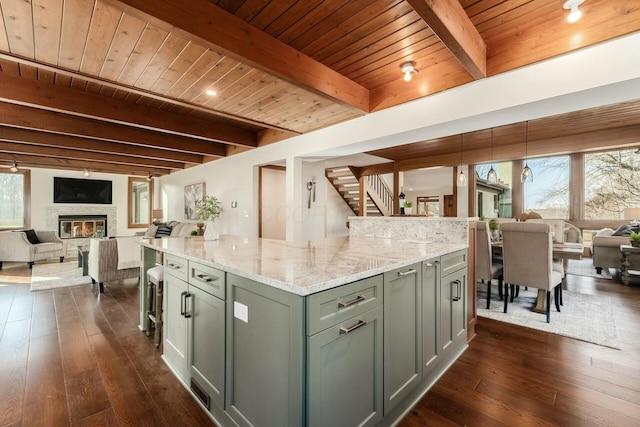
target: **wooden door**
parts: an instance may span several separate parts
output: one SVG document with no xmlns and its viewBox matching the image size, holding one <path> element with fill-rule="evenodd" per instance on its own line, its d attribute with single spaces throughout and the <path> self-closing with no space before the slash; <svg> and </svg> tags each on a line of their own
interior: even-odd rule
<svg viewBox="0 0 640 427">
<path fill-rule="evenodd" d="M 444 212 L 444 216 L 447 217 L 453 217 L 457 216 L 456 207 L 454 197 L 453 195 L 444 195 L 443 202 Z"/>
</svg>

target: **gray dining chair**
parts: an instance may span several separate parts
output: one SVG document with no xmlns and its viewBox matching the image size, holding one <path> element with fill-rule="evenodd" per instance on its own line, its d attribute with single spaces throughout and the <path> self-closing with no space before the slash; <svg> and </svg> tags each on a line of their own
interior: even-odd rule
<svg viewBox="0 0 640 427">
<path fill-rule="evenodd" d="M 478 221 L 476 227 L 476 278 L 487 282 L 487 297 L 486 308 L 489 309 L 490 305 L 492 280 L 497 279 L 498 283 L 499 299 L 503 300 L 502 284 L 503 286 L 503 269 L 502 260 L 493 257 L 491 246 L 490 236 L 487 222 L 483 221 Z"/>
<path fill-rule="evenodd" d="M 551 290 L 553 290 L 556 308 L 560 313 L 560 297 L 563 275 L 562 270 L 554 269 L 552 237 L 549 224 L 539 223 L 510 223 L 502 225 L 503 249 L 504 301 L 504 312 L 507 313 L 508 285 L 517 285 L 531 287 L 546 291 L 546 322 L 550 323 Z"/>
</svg>

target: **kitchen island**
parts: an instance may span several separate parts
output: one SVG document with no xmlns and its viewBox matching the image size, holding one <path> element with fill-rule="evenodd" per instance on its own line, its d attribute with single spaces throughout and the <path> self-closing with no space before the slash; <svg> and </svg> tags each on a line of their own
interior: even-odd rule
<svg viewBox="0 0 640 427">
<path fill-rule="evenodd" d="M 225 235 L 215 241 L 205 241 L 200 238 L 168 238 L 143 241 L 143 271 L 156 264 L 160 251 L 165 271 L 163 309 L 163 359 L 219 425 L 264 426 L 283 426 L 390 425 L 397 421 L 428 389 L 466 347 L 466 301 L 467 244 L 352 236 L 311 241 L 293 242 Z M 140 281 L 141 301 L 146 301 L 146 281 Z M 145 323 L 142 305 L 140 326 Z"/>
</svg>

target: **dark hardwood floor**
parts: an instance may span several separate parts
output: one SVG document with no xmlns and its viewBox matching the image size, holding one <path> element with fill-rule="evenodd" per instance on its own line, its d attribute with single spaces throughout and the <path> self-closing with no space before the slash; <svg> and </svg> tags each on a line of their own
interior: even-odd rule
<svg viewBox="0 0 640 427">
<path fill-rule="evenodd" d="M 25 266 L 6 263 L 0 274 L 0 425 L 89 426 L 101 425 L 202 426 L 214 425 L 164 364 L 150 337 L 138 330 L 138 288 L 136 280 L 115 283 L 99 295 L 95 286 L 85 285 L 34 292 L 29 291 L 30 270 Z M 516 326 L 479 318 L 477 336 L 463 355 L 400 423 L 402 427 L 425 426 L 517 426 L 540 425 L 569 426 L 640 426 L 640 341 L 637 334 L 640 321 L 640 286 L 626 287 L 615 281 L 568 275 L 567 286 L 569 290 L 610 296 L 615 310 L 615 320 L 622 347 L 621 351 Z"/>
</svg>

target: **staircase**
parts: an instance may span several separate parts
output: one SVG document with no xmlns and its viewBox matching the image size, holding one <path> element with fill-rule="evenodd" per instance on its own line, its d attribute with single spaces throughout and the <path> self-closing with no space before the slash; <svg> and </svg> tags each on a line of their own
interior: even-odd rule
<svg viewBox="0 0 640 427">
<path fill-rule="evenodd" d="M 389 216 L 392 211 L 392 196 L 390 191 L 382 179 L 376 175 L 371 176 L 366 176 L 364 180 L 364 216 Z M 327 178 L 356 215 L 360 215 L 360 185 L 358 179 L 354 174 L 350 167 L 345 166 L 327 169 L 325 173 Z"/>
</svg>

